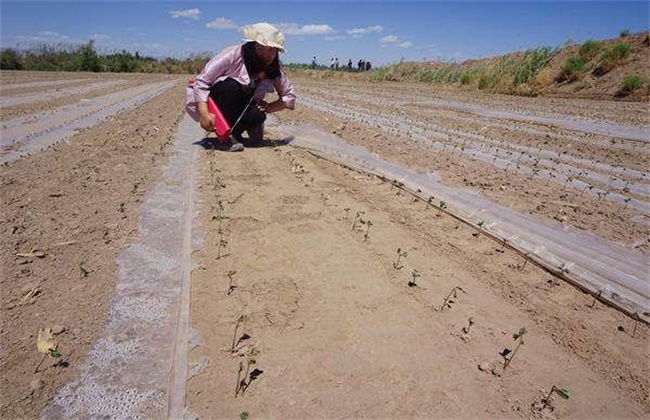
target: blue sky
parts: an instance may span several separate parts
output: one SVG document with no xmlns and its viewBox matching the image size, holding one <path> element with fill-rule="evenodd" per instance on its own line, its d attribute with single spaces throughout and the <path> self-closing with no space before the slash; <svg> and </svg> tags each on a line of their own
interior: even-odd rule
<svg viewBox="0 0 650 420">
<path fill-rule="evenodd" d="M 650 13 L 648 1 L 466 1 L 262 1 L 95 1 L 0 1 L 0 45 L 4 48 L 26 48 L 36 43 L 75 44 L 94 39 L 99 52 L 126 50 L 156 57 L 172 56 L 182 58 L 194 53 L 216 53 L 225 46 L 241 43 L 241 26 L 265 20 L 280 27 L 285 34 L 287 52 L 280 57 L 285 62 L 310 62 L 314 54 L 320 63 L 329 64 L 331 57 L 338 57 L 340 61 L 365 59 L 379 65 L 405 60 L 462 60 L 489 56 L 546 45 L 556 47 L 570 41 L 579 43 L 589 39 L 615 38 L 626 27 L 633 33 L 648 30 Z"/>
</svg>

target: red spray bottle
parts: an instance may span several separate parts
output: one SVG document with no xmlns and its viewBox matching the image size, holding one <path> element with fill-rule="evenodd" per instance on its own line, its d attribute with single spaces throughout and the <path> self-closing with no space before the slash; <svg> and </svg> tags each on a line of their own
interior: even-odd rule
<svg viewBox="0 0 650 420">
<path fill-rule="evenodd" d="M 211 97 L 208 97 L 208 101 L 207 104 L 208 108 L 208 112 L 214 116 L 214 130 L 218 138 L 222 144 L 226 142 L 230 139 L 231 129 L 229 124 L 223 115 L 220 110 L 216 105 Z"/>
</svg>

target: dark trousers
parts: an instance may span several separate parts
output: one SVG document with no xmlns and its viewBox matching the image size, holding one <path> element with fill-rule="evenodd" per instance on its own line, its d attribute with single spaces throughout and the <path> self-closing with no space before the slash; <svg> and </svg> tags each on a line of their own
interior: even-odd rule
<svg viewBox="0 0 650 420">
<path fill-rule="evenodd" d="M 228 78 L 217 83 L 210 88 L 210 96 L 220 110 L 231 127 L 235 124 L 253 95 L 252 91 L 249 87 L 242 85 L 232 78 Z M 266 118 L 266 114 L 258 109 L 254 104 L 250 105 L 242 117 L 239 123 L 232 131 L 233 137 L 239 138 L 244 130 L 249 131 L 249 136 L 254 132 L 259 132 Z"/>
</svg>

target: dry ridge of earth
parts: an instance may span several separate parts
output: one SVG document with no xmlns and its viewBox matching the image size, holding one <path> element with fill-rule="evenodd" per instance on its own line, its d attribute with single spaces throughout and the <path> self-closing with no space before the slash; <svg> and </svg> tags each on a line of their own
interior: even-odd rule
<svg viewBox="0 0 650 420">
<path fill-rule="evenodd" d="M 384 182 L 334 165 L 302 150 L 267 140 L 265 146 L 234 155 L 206 150 L 200 157 L 201 228 L 208 233 L 203 248 L 193 255 L 191 321 L 201 340 L 190 353 L 187 407 L 201 418 L 236 418 L 245 411 L 253 418 L 353 417 L 558 418 L 645 418 L 650 411 L 649 329 L 567 285 L 485 237 Z M 2 374 L 1 418 L 36 418 L 62 385 L 71 382 L 104 322 L 116 275 L 115 259 L 136 234 L 142 197 L 154 186 L 167 159 L 168 144 L 183 110 L 181 84 L 143 106 L 125 111 L 46 150 L 5 164 L 0 171 L 2 254 L 0 355 Z M 296 78 L 301 105 L 296 111 L 277 114 L 281 124 L 313 123 L 402 166 L 438 173 L 447 184 L 473 189 L 492 200 L 556 223 L 567 223 L 629 246 L 631 252 L 648 253 L 648 215 L 640 209 L 647 201 L 647 143 L 534 122 L 480 115 L 479 107 L 534 116 L 600 119 L 637 128 L 649 124 L 644 105 L 535 99 L 459 93 L 414 85 L 381 85 Z M 34 374 L 41 356 L 34 345 L 38 328 L 54 327 L 67 367 L 46 363 Z M 12 84 L 87 78 L 87 74 L 10 73 Z M 525 343 L 506 370 L 499 352 L 516 347 L 512 334 L 526 327 Z M 55 97 L 35 104 L 1 121 L 71 102 Z M 542 401 L 553 385 L 571 390 L 570 400 Z M 571 181 L 546 180 L 542 172 L 567 174 L 572 169 Z M 522 148 L 527 151 L 514 166 L 504 164 Z M 441 306 L 454 287 L 462 287 L 446 308 Z M 448 105 L 451 101 L 479 106 L 470 110 Z M 501 151 L 495 160 L 480 158 L 497 148 Z M 593 188 L 584 192 L 573 184 L 582 180 Z M 434 148 L 425 138 L 448 144 Z M 397 249 L 406 253 L 396 268 Z"/>
</svg>

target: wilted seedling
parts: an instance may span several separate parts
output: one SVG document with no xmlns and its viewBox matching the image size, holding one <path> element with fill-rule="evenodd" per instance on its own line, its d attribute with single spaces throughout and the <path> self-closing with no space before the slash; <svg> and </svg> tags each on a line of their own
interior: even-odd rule
<svg viewBox="0 0 650 420">
<path fill-rule="evenodd" d="M 598 290 L 597 294 L 593 296 L 593 300 L 591 304 L 590 303 L 589 308 L 594 308 L 595 305 L 597 300 L 598 299 L 600 298 L 602 294 L 602 290 Z"/>
<path fill-rule="evenodd" d="M 624 204 L 625 202 L 623 209 L 624 210 L 626 210 L 627 207 L 631 200 L 631 199 L 632 198 L 628 197 L 624 199 Z"/>
<path fill-rule="evenodd" d="M 469 317 L 468 319 L 468 323 L 467 327 L 463 327 L 462 331 L 466 334 L 469 334 L 471 328 L 475 323 L 473 317 Z"/>
<path fill-rule="evenodd" d="M 220 228 L 219 231 L 220 236 L 218 242 L 217 241 L 218 247 L 218 251 L 216 259 L 220 259 L 222 257 L 221 252 L 222 248 L 224 248 L 227 246 L 228 242 L 227 240 L 223 238 L 223 232 Z"/>
<path fill-rule="evenodd" d="M 447 205 L 445 201 L 440 201 L 439 206 L 438 205 L 439 209 L 437 214 L 438 218 L 442 214 L 443 210 L 447 208 Z"/>
<path fill-rule="evenodd" d="M 45 355 L 43 357 L 37 366 L 34 373 L 37 373 L 39 368 L 47 357 L 59 358 L 63 355 L 57 350 L 58 346 L 55 340 L 51 329 L 47 328 L 48 329 L 39 329 L 37 339 L 37 351 Z"/>
<path fill-rule="evenodd" d="M 504 356 L 504 369 L 508 367 L 510 363 L 515 356 L 520 346 L 524 344 L 523 337 L 527 332 L 526 328 L 522 327 L 517 333 L 513 334 L 513 339 L 518 343 L 515 349 L 512 353 L 510 349 L 506 348 L 500 353 L 503 358 Z M 507 356 L 510 355 L 510 357 Z"/>
<path fill-rule="evenodd" d="M 355 230 L 357 226 L 357 221 L 358 223 L 361 219 L 361 215 L 362 215 L 366 212 L 362 211 L 357 211 L 351 228 L 351 232 Z"/>
<path fill-rule="evenodd" d="M 227 295 L 230 295 L 237 287 L 237 286 L 233 284 L 233 276 L 238 272 L 234 270 L 229 270 L 226 275 L 229 279 L 229 286 L 228 290 Z"/>
<path fill-rule="evenodd" d="M 477 222 L 477 226 L 479 227 L 479 233 L 478 231 L 477 237 L 481 235 L 480 234 L 483 230 L 484 223 L 486 223 L 482 219 Z"/>
<path fill-rule="evenodd" d="M 416 279 L 421 276 L 422 275 L 418 272 L 419 271 L 414 269 L 411 274 L 412 276 L 412 280 L 407 283 L 409 287 L 413 287 L 417 286 Z"/>
<path fill-rule="evenodd" d="M 402 252 L 400 247 L 397 250 L 397 260 L 393 265 L 394 268 L 399 270 L 400 269 L 404 267 L 401 265 L 400 264 L 400 259 L 403 257 L 407 257 L 407 253 L 406 251 Z"/>
<path fill-rule="evenodd" d="M 440 306 L 440 311 L 442 311 L 447 308 L 452 309 L 451 305 L 456 301 L 452 299 L 457 299 L 458 294 L 458 290 L 459 291 L 466 294 L 466 292 L 463 288 L 459 286 L 456 286 L 452 288 L 452 289 L 445 299 L 441 307 Z"/>
</svg>

